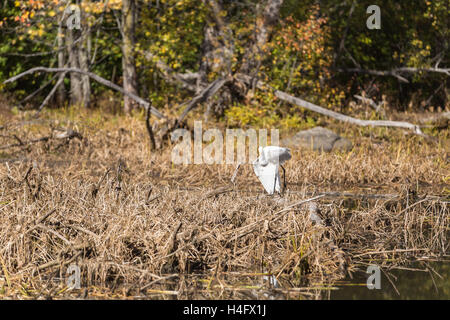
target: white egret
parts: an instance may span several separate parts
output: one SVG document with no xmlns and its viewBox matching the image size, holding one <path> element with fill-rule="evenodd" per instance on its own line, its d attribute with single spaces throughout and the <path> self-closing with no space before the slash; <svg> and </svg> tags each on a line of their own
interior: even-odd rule
<svg viewBox="0 0 450 320">
<path fill-rule="evenodd" d="M 266 191 L 270 194 L 281 191 L 280 183 L 279 166 L 283 169 L 284 184 L 283 185 L 284 189 L 286 187 L 285 176 L 285 170 L 282 164 L 291 158 L 290 149 L 276 146 L 268 146 L 264 147 L 259 147 L 259 156 L 253 163 L 254 172 L 258 177 L 260 181 L 263 185 Z"/>
</svg>

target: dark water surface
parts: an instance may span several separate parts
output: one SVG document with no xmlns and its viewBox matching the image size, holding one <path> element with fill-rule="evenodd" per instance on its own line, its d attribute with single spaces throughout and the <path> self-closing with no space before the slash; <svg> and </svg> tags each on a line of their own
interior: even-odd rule
<svg viewBox="0 0 450 320">
<path fill-rule="evenodd" d="M 374 299 L 399 299 L 403 300 L 414 299 L 450 300 L 450 261 L 445 262 L 437 262 L 427 263 L 436 272 L 430 271 L 424 271 L 402 270 L 397 269 L 384 272 L 381 271 L 380 289 L 375 289 L 369 290 L 366 283 L 367 279 L 370 275 L 363 271 L 353 274 L 353 279 L 348 278 L 334 285 L 339 289 L 330 291 L 328 298 L 334 300 L 349 299 L 353 300 L 357 299 L 361 300 Z M 426 270 L 426 265 L 419 263 L 414 264 L 407 268 Z M 388 274 L 389 278 L 385 275 Z"/>
</svg>

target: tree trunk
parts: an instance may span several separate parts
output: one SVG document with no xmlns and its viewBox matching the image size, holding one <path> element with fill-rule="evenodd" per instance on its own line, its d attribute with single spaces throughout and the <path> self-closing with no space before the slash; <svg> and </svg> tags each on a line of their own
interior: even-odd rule
<svg viewBox="0 0 450 320">
<path fill-rule="evenodd" d="M 255 39 L 249 50 L 245 54 L 240 71 L 242 73 L 256 76 L 259 71 L 260 65 L 266 53 L 266 45 L 273 30 L 273 27 L 278 23 L 280 10 L 284 0 L 267 0 L 262 16 L 256 16 L 256 22 Z"/>
<path fill-rule="evenodd" d="M 90 85 L 90 80 L 88 76 L 82 74 L 81 79 L 82 100 L 81 102 L 83 107 L 89 107 L 90 101 L 91 90 Z M 89 71 L 89 66 L 88 59 L 87 50 L 85 46 L 85 42 L 84 41 L 80 43 L 79 54 L 80 69 L 81 69 L 85 71 Z"/>
<path fill-rule="evenodd" d="M 200 67 L 200 74 L 205 77 L 204 82 L 208 83 L 206 76 L 209 72 L 213 72 L 224 78 L 231 73 L 231 59 L 233 55 L 233 51 L 232 34 L 230 29 L 221 16 L 222 7 L 219 1 L 213 0 L 206 0 L 210 8 L 210 13 L 207 17 L 207 24 L 204 30 L 204 39 L 202 44 L 203 58 Z"/>
<path fill-rule="evenodd" d="M 91 90 L 89 77 L 85 75 L 81 75 L 81 83 L 82 99 L 81 103 L 83 107 L 89 107 L 90 101 Z M 85 71 L 89 71 L 89 62 L 87 50 L 85 41 L 81 41 L 83 42 L 80 42 L 79 53 L 79 61 L 80 69 Z"/>
<path fill-rule="evenodd" d="M 199 73 L 196 86 L 197 87 L 196 94 L 200 94 L 203 89 L 202 85 L 209 83 L 208 74 L 213 74 L 225 78 L 231 74 L 231 60 L 233 56 L 233 45 L 232 32 L 221 16 L 222 6 L 219 0 L 203 0 L 210 6 L 210 13 L 207 17 L 206 21 L 207 23 L 204 29 L 204 37 L 202 45 L 202 59 L 200 64 Z M 215 101 L 208 100 L 204 116 L 206 122 L 212 113 L 219 115 L 223 114 L 223 107 L 230 104 L 232 96 L 228 87 L 224 86 L 220 95 Z"/>
<path fill-rule="evenodd" d="M 78 52 L 79 66 L 81 70 L 88 72 L 89 70 L 89 50 L 90 28 L 86 20 L 86 14 L 81 10 L 81 22 L 82 32 L 84 39 L 78 43 L 78 48 L 79 48 Z M 89 76 L 85 75 L 81 75 L 81 83 L 82 99 L 81 103 L 83 107 L 89 108 L 91 91 L 90 80 Z M 81 3 L 82 4 L 87 0 L 82 0 Z"/>
<path fill-rule="evenodd" d="M 71 68 L 75 68 L 80 69 L 79 62 L 79 58 L 78 47 L 77 43 L 74 43 L 75 39 L 75 34 L 78 33 L 75 29 L 71 29 L 67 28 L 67 37 L 68 53 L 69 65 Z M 82 103 L 82 92 L 81 75 L 77 73 L 70 73 L 70 105 L 78 105 Z"/>
<path fill-rule="evenodd" d="M 123 89 L 137 95 L 138 91 L 137 86 L 137 74 L 136 70 L 134 49 L 135 45 L 135 32 L 136 4 L 135 0 L 123 0 L 122 19 L 123 44 L 122 48 L 123 56 L 122 60 L 123 70 Z M 124 110 L 126 113 L 130 113 L 132 109 L 137 108 L 137 103 L 133 100 L 126 96 L 124 98 Z"/>
<path fill-rule="evenodd" d="M 58 49 L 58 68 L 62 68 L 65 66 L 64 51 L 62 48 L 64 45 L 63 33 L 62 28 L 62 18 L 58 26 L 58 33 L 57 37 Z M 56 100 L 59 107 L 63 106 L 65 102 L 66 98 L 66 93 L 65 91 L 64 82 L 61 82 L 61 83 L 58 87 L 57 91 Z M 59 79 L 59 80 L 64 79 L 64 74 L 60 74 Z"/>
</svg>

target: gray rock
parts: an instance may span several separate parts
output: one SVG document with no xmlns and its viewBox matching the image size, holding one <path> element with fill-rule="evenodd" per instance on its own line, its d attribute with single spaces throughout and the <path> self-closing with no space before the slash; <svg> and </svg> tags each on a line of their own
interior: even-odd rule
<svg viewBox="0 0 450 320">
<path fill-rule="evenodd" d="M 352 142 L 345 138 L 343 138 L 336 134 L 332 131 L 328 129 L 319 126 L 307 130 L 301 131 L 294 135 L 290 137 L 286 138 L 281 141 L 281 145 L 295 149 L 300 147 L 313 149 L 314 150 L 323 151 L 327 152 L 339 150 L 349 151 L 352 147 Z"/>
</svg>

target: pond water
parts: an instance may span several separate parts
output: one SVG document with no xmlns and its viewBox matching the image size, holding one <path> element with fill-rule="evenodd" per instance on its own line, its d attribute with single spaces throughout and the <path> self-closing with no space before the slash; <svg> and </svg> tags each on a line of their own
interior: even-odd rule
<svg viewBox="0 0 450 320">
<path fill-rule="evenodd" d="M 380 271 L 380 289 L 375 289 L 369 290 L 366 284 L 367 280 L 370 275 L 364 271 L 358 272 L 353 274 L 353 279 L 348 278 L 334 285 L 339 289 L 329 291 L 327 298 L 333 300 L 349 299 L 353 300 L 357 299 L 362 300 L 396 299 L 407 300 L 417 299 L 450 300 L 450 261 L 444 262 L 433 262 L 427 264 L 436 271 L 414 271 L 417 270 L 426 270 L 426 265 L 419 262 L 407 267 L 409 270 L 397 269 L 384 272 Z"/>
</svg>

